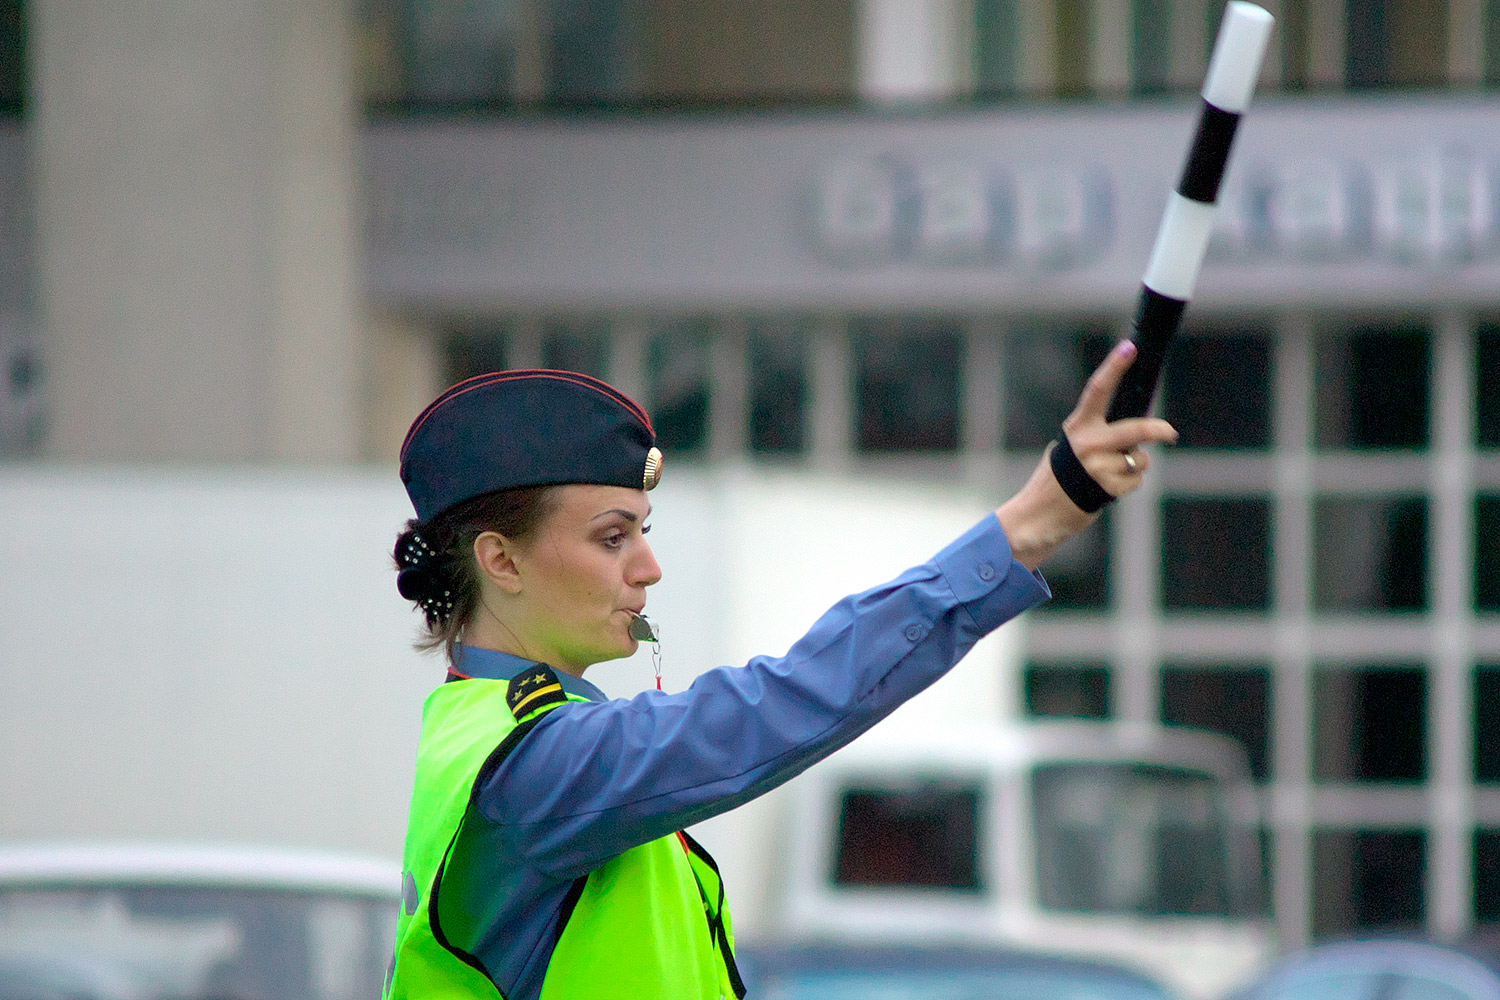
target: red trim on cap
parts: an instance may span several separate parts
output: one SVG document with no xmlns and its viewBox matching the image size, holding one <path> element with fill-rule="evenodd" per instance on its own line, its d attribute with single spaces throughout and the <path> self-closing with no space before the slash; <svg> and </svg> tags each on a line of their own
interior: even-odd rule
<svg viewBox="0 0 1500 1000">
<path fill-rule="evenodd" d="M 469 391 L 509 381 L 536 378 L 542 378 L 565 382 L 598 392 L 625 408 L 642 422 L 654 439 L 654 429 L 644 409 L 628 396 L 603 381 L 581 373 L 559 370 L 537 369 L 524 369 L 481 374 L 462 381 L 449 388 L 420 413 L 405 436 L 400 452 L 400 461 L 404 463 L 407 450 L 415 434 L 426 421 L 439 407 Z"/>
</svg>

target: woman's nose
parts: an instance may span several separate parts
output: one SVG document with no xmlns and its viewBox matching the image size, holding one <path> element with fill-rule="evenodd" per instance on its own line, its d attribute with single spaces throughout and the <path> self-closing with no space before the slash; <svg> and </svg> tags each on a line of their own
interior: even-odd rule
<svg viewBox="0 0 1500 1000">
<path fill-rule="evenodd" d="M 631 584 L 637 586 L 650 586 L 660 581 L 662 572 L 649 543 L 642 541 L 642 546 L 639 558 L 633 562 Z"/>
</svg>

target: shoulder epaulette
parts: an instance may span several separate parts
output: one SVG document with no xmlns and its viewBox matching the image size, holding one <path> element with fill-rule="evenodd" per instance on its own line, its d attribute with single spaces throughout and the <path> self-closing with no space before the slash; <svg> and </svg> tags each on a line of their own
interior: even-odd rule
<svg viewBox="0 0 1500 1000">
<path fill-rule="evenodd" d="M 507 703 L 513 715 L 518 721 L 542 708 L 562 703 L 568 700 L 559 680 L 551 668 L 539 664 L 511 678 L 506 697 Z"/>
</svg>

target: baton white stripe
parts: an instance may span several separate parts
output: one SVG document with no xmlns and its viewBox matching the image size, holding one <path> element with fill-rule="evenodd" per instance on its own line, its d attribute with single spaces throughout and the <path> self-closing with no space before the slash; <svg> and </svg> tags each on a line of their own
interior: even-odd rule
<svg viewBox="0 0 1500 1000">
<path fill-rule="evenodd" d="M 1169 199 L 1143 281 L 1146 286 L 1162 295 L 1185 301 L 1191 299 L 1210 236 L 1213 219 L 1214 205 L 1195 201 L 1173 191 Z"/>
<path fill-rule="evenodd" d="M 1275 19 L 1266 10 L 1241 0 L 1234 0 L 1227 7 L 1215 45 L 1202 93 L 1203 98 L 1221 110 L 1242 114 L 1248 107 Z"/>
</svg>

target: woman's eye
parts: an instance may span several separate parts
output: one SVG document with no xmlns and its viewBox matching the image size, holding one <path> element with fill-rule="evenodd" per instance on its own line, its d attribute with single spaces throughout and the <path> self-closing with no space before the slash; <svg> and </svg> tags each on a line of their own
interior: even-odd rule
<svg viewBox="0 0 1500 1000">
<path fill-rule="evenodd" d="M 612 548 L 616 548 L 622 545 L 626 536 L 622 533 L 616 533 L 606 536 L 603 540 L 605 545 Z"/>
<path fill-rule="evenodd" d="M 652 525 L 647 524 L 642 527 L 641 532 L 644 535 L 650 533 L 652 529 Z"/>
</svg>

